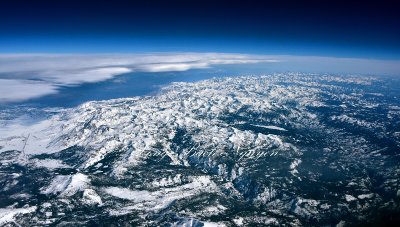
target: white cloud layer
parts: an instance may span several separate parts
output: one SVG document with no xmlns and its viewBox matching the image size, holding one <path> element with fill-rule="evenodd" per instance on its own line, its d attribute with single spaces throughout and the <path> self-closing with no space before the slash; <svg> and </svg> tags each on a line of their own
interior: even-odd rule
<svg viewBox="0 0 400 227">
<path fill-rule="evenodd" d="M 38 81 L 26 80 L 2 79 L 0 79 L 0 103 L 3 103 L 15 101 L 20 101 L 28 99 L 35 98 L 45 95 L 57 93 L 57 87 L 51 84 L 43 82 Z"/>
<path fill-rule="evenodd" d="M 92 83 L 106 80 L 118 75 L 131 72 L 153 72 L 184 71 L 196 68 L 200 69 L 219 64 L 234 64 L 267 63 L 261 68 L 267 73 L 289 71 L 323 73 L 367 74 L 388 75 L 400 75 L 400 61 L 377 60 L 306 56 L 281 56 L 211 53 L 158 53 L 154 54 L 108 54 L 76 55 L 65 54 L 61 55 L 41 54 L 0 54 L 0 103 L 16 102 L 56 93 L 61 86 L 75 86 L 85 83 Z"/>
<path fill-rule="evenodd" d="M 237 54 L 199 53 L 171 53 L 167 54 L 146 54 L 126 55 L 122 54 L 118 55 L 114 54 L 90 55 L 61 55 L 39 54 L 8 54 L 0 55 L 0 103 L 21 101 L 55 93 L 60 86 L 75 86 L 84 83 L 90 83 L 102 81 L 113 78 L 114 76 L 132 72 L 155 72 L 178 71 L 184 71 L 195 68 L 206 68 L 216 64 L 237 64 L 267 62 L 274 61 L 265 56 Z"/>
<path fill-rule="evenodd" d="M 117 75 L 121 75 L 122 74 L 131 72 L 132 70 L 128 68 L 124 67 L 110 67 L 106 68 L 85 69 L 73 71 L 49 72 L 45 72 L 39 77 L 45 80 L 50 81 L 58 85 L 62 85 L 66 86 L 71 85 L 78 85 L 84 83 L 90 83 L 102 81 L 109 79 Z"/>
</svg>

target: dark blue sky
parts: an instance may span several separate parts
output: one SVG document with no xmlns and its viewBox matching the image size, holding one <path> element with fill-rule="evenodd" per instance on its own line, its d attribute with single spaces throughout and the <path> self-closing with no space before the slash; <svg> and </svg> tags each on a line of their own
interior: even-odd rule
<svg viewBox="0 0 400 227">
<path fill-rule="evenodd" d="M 0 4 L 0 52 L 5 53 L 47 52 L 55 53 L 132 52 L 186 51 L 239 52 L 243 53 L 311 55 L 394 59 L 400 59 L 400 9 L 395 1 L 328 1 L 199 1 L 156 1 L 152 0 L 140 1 L 99 1 L 85 0 L 30 1 L 10 0 Z"/>
</svg>

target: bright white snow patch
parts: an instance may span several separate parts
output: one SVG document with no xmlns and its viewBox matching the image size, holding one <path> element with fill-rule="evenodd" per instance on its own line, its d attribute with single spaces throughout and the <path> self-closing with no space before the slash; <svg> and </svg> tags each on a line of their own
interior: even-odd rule
<svg viewBox="0 0 400 227">
<path fill-rule="evenodd" d="M 113 215 L 120 215 L 121 213 L 125 213 L 131 210 L 155 210 L 155 211 L 163 209 L 169 206 L 173 201 L 193 196 L 200 193 L 205 192 L 215 192 L 217 188 L 216 184 L 210 180 L 209 176 L 198 176 L 200 177 L 195 177 L 191 183 L 186 184 L 175 187 L 169 188 L 164 188 L 157 191 L 138 191 L 125 188 L 114 187 L 110 187 L 104 188 L 105 192 L 113 196 L 118 198 L 132 201 L 132 205 L 124 208 L 122 211 L 113 210 L 109 212 Z"/>
<path fill-rule="evenodd" d="M 358 199 L 354 197 L 354 196 L 346 194 L 345 196 L 345 200 L 348 202 L 354 201 Z"/>
<path fill-rule="evenodd" d="M 15 223 L 15 216 L 21 215 L 34 212 L 38 208 L 35 206 L 31 206 L 33 207 L 21 208 L 0 208 L 0 225 L 4 225 L 8 223 Z"/>
<path fill-rule="evenodd" d="M 238 218 L 234 218 L 233 221 L 236 225 L 241 226 L 243 226 L 243 221 L 245 220 L 241 217 L 236 217 Z"/>
<path fill-rule="evenodd" d="M 57 139 L 61 130 L 62 122 L 58 115 L 50 119 L 44 120 L 32 125 L 25 125 L 18 122 L 11 122 L 7 124 L 0 128 L 0 152 L 10 150 L 17 150 L 22 152 L 27 155 L 32 154 L 49 153 L 56 152 L 64 148 L 66 148 L 63 143 L 56 143 L 56 139 Z"/>
<path fill-rule="evenodd" d="M 296 169 L 298 165 L 300 165 L 302 161 L 300 159 L 296 159 L 290 164 L 290 168 L 289 166 L 291 174 L 295 175 L 298 174 L 298 170 Z"/>
<path fill-rule="evenodd" d="M 202 222 L 204 227 L 225 227 L 226 225 L 222 223 L 207 222 Z"/>
<path fill-rule="evenodd" d="M 254 125 L 252 126 L 260 127 L 268 129 L 276 130 L 281 131 L 287 131 L 286 129 L 276 126 L 270 126 L 258 125 Z"/>
<path fill-rule="evenodd" d="M 65 164 L 60 160 L 56 159 L 34 159 L 33 162 L 36 167 L 44 167 L 49 169 L 64 168 L 68 168 L 71 167 Z"/>
<path fill-rule="evenodd" d="M 83 192 L 83 196 L 82 198 L 84 202 L 85 203 L 90 205 L 99 204 L 97 205 L 102 205 L 103 203 L 101 197 L 97 194 L 95 190 L 91 189 L 85 189 Z"/>
<path fill-rule="evenodd" d="M 42 193 L 45 194 L 58 194 L 61 196 L 71 196 L 78 192 L 78 191 L 82 191 L 87 188 L 90 183 L 90 182 L 89 178 L 85 175 L 80 173 L 78 173 L 74 175 L 60 175 L 55 177 L 50 184 L 50 185 L 43 189 L 42 188 Z"/>
<path fill-rule="evenodd" d="M 357 196 L 357 198 L 362 200 L 365 199 L 370 199 L 374 197 L 376 195 L 373 193 L 369 193 L 371 194 L 362 194 Z"/>
</svg>

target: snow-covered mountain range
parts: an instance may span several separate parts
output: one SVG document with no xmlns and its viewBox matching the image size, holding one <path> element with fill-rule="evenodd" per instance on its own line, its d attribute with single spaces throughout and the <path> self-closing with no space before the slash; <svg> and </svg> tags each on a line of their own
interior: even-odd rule
<svg viewBox="0 0 400 227">
<path fill-rule="evenodd" d="M 157 95 L 85 103 L 76 108 L 64 109 L 44 120 L 29 126 L 6 124 L 0 134 L 0 192 L 0 225 L 17 223 L 25 225 L 70 225 L 74 224 L 101 225 L 112 223 L 139 225 L 177 225 L 196 226 L 209 225 L 230 226 L 255 224 L 288 225 L 363 223 L 370 220 L 371 215 L 380 215 L 399 212 L 400 186 L 399 175 L 400 125 L 400 109 L 399 96 L 388 89 L 388 81 L 374 77 L 319 75 L 296 73 L 287 73 L 259 76 L 228 77 L 191 83 L 174 83 L 166 87 Z"/>
</svg>

